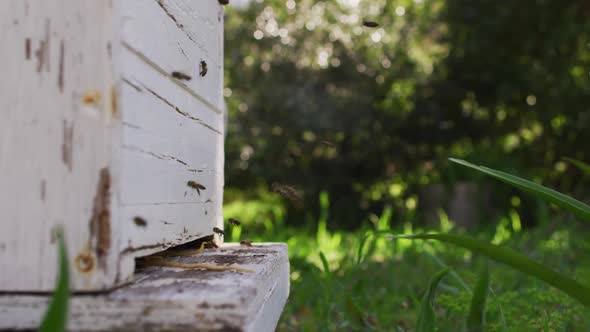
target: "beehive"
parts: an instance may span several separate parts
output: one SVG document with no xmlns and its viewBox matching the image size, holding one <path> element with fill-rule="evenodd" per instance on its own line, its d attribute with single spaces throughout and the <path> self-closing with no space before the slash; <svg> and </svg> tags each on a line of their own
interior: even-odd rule
<svg viewBox="0 0 590 332">
<path fill-rule="evenodd" d="M 224 124 L 222 107 L 223 7 L 216 1 L 172 0 L 121 0 L 99 1 L 61 0 L 24 0 L 0 2 L 0 33 L 2 42 L 0 68 L 3 77 L 0 81 L 0 216 L 0 291 L 50 291 L 54 286 L 58 250 L 51 236 L 55 225 L 64 225 L 74 288 L 80 292 L 108 289 L 125 282 L 133 274 L 134 258 L 212 234 L 213 226 L 222 227 L 223 155 Z"/>
</svg>

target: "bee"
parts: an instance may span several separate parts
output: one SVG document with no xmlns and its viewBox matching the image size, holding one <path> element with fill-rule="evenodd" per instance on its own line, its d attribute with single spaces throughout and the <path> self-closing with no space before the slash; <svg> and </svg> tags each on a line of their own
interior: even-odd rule
<svg viewBox="0 0 590 332">
<path fill-rule="evenodd" d="M 321 141 L 321 144 L 329 147 L 335 147 L 335 144 L 329 141 L 325 140 Z"/>
<path fill-rule="evenodd" d="M 218 1 L 221 5 L 225 5 L 229 4 L 229 0 L 218 0 Z"/>
<path fill-rule="evenodd" d="M 379 26 L 380 25 L 376 22 L 372 21 L 363 21 L 363 25 L 366 27 L 374 28 Z"/>
<path fill-rule="evenodd" d="M 303 201 L 300 195 L 296 189 L 290 186 L 276 183 L 272 183 L 272 191 L 277 193 L 280 195 L 285 197 L 295 204 L 300 207 L 303 205 Z"/>
<path fill-rule="evenodd" d="M 133 218 L 134 223 L 138 226 L 142 227 L 146 227 L 147 225 L 147 224 L 146 220 L 141 217 L 137 216 Z"/>
<path fill-rule="evenodd" d="M 176 71 L 173 71 L 171 74 L 173 78 L 175 78 L 179 80 L 185 80 L 189 81 L 193 78 L 192 77 L 184 73 Z"/>
<path fill-rule="evenodd" d="M 242 223 L 238 220 L 233 218 L 229 218 L 228 221 L 231 224 L 235 226 L 238 226 Z"/>
<path fill-rule="evenodd" d="M 200 71 L 199 73 L 201 77 L 204 77 L 207 73 L 208 72 L 207 63 L 204 61 L 200 61 Z"/>
<path fill-rule="evenodd" d="M 241 240 L 240 243 L 241 245 L 249 247 L 252 247 L 252 241 L 248 240 Z"/>
<path fill-rule="evenodd" d="M 215 227 L 214 226 L 213 231 L 220 236 L 224 236 L 225 235 L 224 231 L 218 228 L 219 227 Z"/>
<path fill-rule="evenodd" d="M 200 190 L 204 190 L 207 188 L 204 186 L 203 185 L 191 180 L 190 179 L 187 183 L 187 186 L 191 188 L 196 190 L 198 194 L 199 196 L 200 194 Z"/>
</svg>

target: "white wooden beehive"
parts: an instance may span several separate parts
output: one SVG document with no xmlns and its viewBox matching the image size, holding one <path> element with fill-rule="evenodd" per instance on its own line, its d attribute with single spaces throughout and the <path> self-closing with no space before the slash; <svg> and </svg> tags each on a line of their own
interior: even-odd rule
<svg viewBox="0 0 590 332">
<path fill-rule="evenodd" d="M 51 233 L 57 224 L 64 224 L 71 268 L 73 289 L 80 291 L 92 291 L 112 288 L 127 281 L 133 273 L 134 258 L 212 234 L 213 226 L 222 227 L 223 155 L 224 124 L 222 107 L 223 7 L 215 0 L 7 0 L 0 3 L 0 158 L 0 291 L 51 291 L 54 286 L 57 264 L 57 250 Z M 186 184 L 191 180 L 206 188 L 196 191 Z M 174 78 L 173 71 L 190 76 L 190 80 Z"/>
</svg>

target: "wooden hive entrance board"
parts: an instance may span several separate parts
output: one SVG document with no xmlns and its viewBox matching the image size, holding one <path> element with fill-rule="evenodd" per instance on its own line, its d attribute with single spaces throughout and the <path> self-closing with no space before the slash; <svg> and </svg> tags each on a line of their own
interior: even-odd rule
<svg viewBox="0 0 590 332">
<path fill-rule="evenodd" d="M 274 331 L 289 292 L 289 267 L 286 244 L 254 244 L 252 248 L 235 245 L 225 245 L 219 249 L 207 249 L 204 253 L 190 257 L 168 257 L 164 262 L 196 263 L 238 267 L 255 271 L 254 273 L 242 273 L 230 271 L 189 270 L 169 267 L 149 266 L 139 269 L 133 283 L 106 294 L 92 295 L 76 295 L 72 297 L 68 329 L 76 331 L 250 331 L 255 332 Z M 48 302 L 48 296 L 38 295 L 18 296 L 0 295 L 0 329 L 37 329 Z"/>
</svg>

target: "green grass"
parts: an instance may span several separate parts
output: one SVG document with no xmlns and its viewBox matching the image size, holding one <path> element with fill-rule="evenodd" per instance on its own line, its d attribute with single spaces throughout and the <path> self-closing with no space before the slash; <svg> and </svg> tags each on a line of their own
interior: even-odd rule
<svg viewBox="0 0 590 332">
<path fill-rule="evenodd" d="M 291 294 L 278 326 L 278 331 L 415 331 L 421 300 L 433 275 L 447 265 L 452 271 L 438 284 L 435 305 L 437 331 L 461 331 L 469 314 L 472 296 L 485 260 L 477 255 L 463 249 L 436 242 L 416 241 L 390 241 L 382 237 L 370 236 L 368 231 L 378 230 L 401 234 L 443 230 L 449 227 L 448 221 L 441 222 L 441 228 L 415 229 L 409 223 L 396 221 L 395 213 L 385 210 L 382 216 L 358 222 L 363 226 L 355 232 L 330 231 L 330 218 L 325 211 L 309 212 L 317 217 L 295 227 L 286 225 L 273 203 L 266 206 L 259 201 L 252 203 L 257 210 L 253 218 L 241 218 L 243 225 L 240 236 L 257 241 L 279 241 L 288 243 L 291 267 Z M 490 285 L 493 290 L 486 299 L 486 331 L 590 331 L 590 310 L 572 298 L 546 284 L 503 265 L 489 261 Z M 503 234 L 503 244 L 580 281 L 590 280 L 590 246 L 584 234 L 588 234 L 588 224 L 569 222 L 556 231 L 541 226 L 533 230 L 522 231 L 508 230 L 508 234 Z M 496 235 L 489 228 L 470 235 L 477 238 L 492 239 Z M 230 202 L 225 217 L 238 217 L 249 213 L 231 215 L 232 207 Z M 250 202 L 239 201 L 240 210 L 248 209 Z M 548 221 L 540 221 L 539 225 L 550 225 Z M 323 205 L 329 204 L 325 196 Z M 492 225 L 498 221 L 490 220 Z"/>
</svg>

